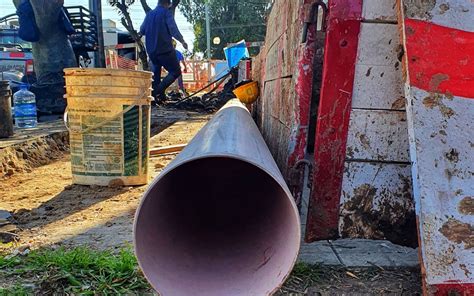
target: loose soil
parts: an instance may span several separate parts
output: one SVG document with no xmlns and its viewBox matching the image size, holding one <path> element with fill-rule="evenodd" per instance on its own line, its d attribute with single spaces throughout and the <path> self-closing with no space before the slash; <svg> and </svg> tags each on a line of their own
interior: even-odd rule
<svg viewBox="0 0 474 296">
<path fill-rule="evenodd" d="M 373 268 L 351 268 L 320 266 L 307 267 L 301 271 L 301 266 L 297 266 L 288 280 L 285 284 L 275 296 L 294 296 L 298 295 L 319 296 L 347 295 L 356 296 L 410 296 L 421 295 L 421 279 L 420 270 L 415 268 L 395 268 L 391 269 Z"/>
<path fill-rule="evenodd" d="M 4 176 L 0 183 L 0 208 L 11 212 L 18 228 L 18 240 L 14 247 L 23 247 L 36 248 L 50 246 L 73 246 L 86 245 L 93 248 L 100 249 L 118 248 L 132 242 L 132 226 L 134 213 L 141 197 L 147 186 L 117 188 L 90 186 L 73 185 L 71 175 L 70 156 L 66 149 L 53 149 L 54 154 L 50 154 L 53 162 L 40 167 L 35 161 L 33 165 L 25 165 L 21 154 L 14 153 L 8 163 L 16 168 L 15 172 Z M 208 120 L 210 116 L 195 113 L 172 110 L 160 109 L 154 111 L 152 118 L 152 131 L 151 148 L 170 145 L 187 143 Z M 152 158 L 149 163 L 151 175 L 150 180 L 159 174 L 166 165 L 175 158 L 176 153 Z"/>
</svg>

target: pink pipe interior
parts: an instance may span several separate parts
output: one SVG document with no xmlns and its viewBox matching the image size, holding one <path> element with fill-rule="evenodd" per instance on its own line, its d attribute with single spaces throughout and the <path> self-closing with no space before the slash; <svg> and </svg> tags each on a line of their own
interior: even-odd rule
<svg viewBox="0 0 474 296">
<path fill-rule="evenodd" d="M 259 168 L 246 162 L 231 158 L 215 157 L 191 161 L 176 168 L 165 175 L 148 192 L 137 215 L 135 233 L 135 245 L 137 257 L 144 273 L 151 284 L 162 296 L 173 295 L 227 295 L 268 295 L 280 286 L 292 267 L 299 248 L 299 220 L 287 194 L 275 180 Z"/>
</svg>

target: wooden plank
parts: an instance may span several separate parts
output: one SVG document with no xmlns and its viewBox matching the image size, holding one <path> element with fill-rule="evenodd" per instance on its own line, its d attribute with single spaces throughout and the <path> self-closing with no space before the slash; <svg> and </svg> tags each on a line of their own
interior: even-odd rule
<svg viewBox="0 0 474 296">
<path fill-rule="evenodd" d="M 281 134 L 281 130 L 284 128 L 278 120 L 271 116 L 272 115 L 266 114 L 265 124 L 263 130 L 264 139 L 272 155 L 280 169 L 280 170 L 284 170 L 286 167 L 286 162 L 281 160 L 280 154 L 287 154 L 287 145 L 280 145 L 279 140 L 279 135 Z"/>
<path fill-rule="evenodd" d="M 406 116 L 405 112 L 380 110 L 360 110 L 354 109 L 351 113 L 347 143 L 346 155 L 346 159 L 387 161 L 394 162 L 409 162 L 409 156 L 408 151 L 409 149 Z"/>
<path fill-rule="evenodd" d="M 292 14 L 299 12 L 299 6 L 297 6 L 292 2 L 290 1 L 286 3 L 288 11 L 285 12 L 285 17 L 274 21 L 284 22 L 286 17 L 287 24 L 282 31 L 277 33 L 273 32 L 270 34 L 277 34 L 279 37 L 266 37 L 266 43 L 268 47 L 266 51 L 266 61 L 265 70 L 266 74 L 265 81 L 268 81 L 284 77 L 288 77 L 295 74 L 296 48 L 300 41 L 299 38 L 300 34 L 298 34 L 300 25 L 298 22 L 291 22 Z M 276 27 L 275 30 L 279 30 L 280 27 Z M 280 7 L 283 4 L 279 3 Z"/>
<path fill-rule="evenodd" d="M 350 162 L 345 164 L 344 176 L 342 186 L 340 221 L 339 221 L 341 237 L 376 239 L 387 239 L 397 244 L 413 247 L 417 246 L 416 222 L 414 208 L 414 202 L 412 196 L 410 164 L 375 163 L 361 162 Z"/>
<path fill-rule="evenodd" d="M 274 118 L 278 118 L 281 106 L 281 102 L 282 100 L 280 95 L 281 87 L 281 83 L 282 79 L 276 79 L 276 80 L 265 82 L 265 90 L 264 92 L 266 115 Z"/>
<path fill-rule="evenodd" d="M 188 144 L 176 144 L 178 145 L 173 145 L 155 148 L 150 150 L 150 156 L 157 156 L 165 154 L 179 152 L 183 150 L 187 145 Z"/>
<path fill-rule="evenodd" d="M 286 79 L 281 80 L 280 104 L 281 108 L 279 110 L 278 117 L 282 124 L 286 126 L 286 127 L 290 127 L 297 122 L 294 122 L 295 118 L 291 112 L 294 107 L 294 95 L 292 96 L 290 91 L 292 86 L 294 84 L 294 80 L 290 78 Z"/>
<path fill-rule="evenodd" d="M 287 22 L 288 20 L 288 25 L 292 24 L 296 24 L 298 21 L 299 20 L 300 8 L 304 3 L 304 0 L 296 0 L 292 1 L 286 1 L 288 4 L 289 16 Z"/>
<path fill-rule="evenodd" d="M 271 102 L 268 102 L 268 107 L 273 118 L 278 119 L 281 123 L 287 127 L 290 127 L 293 123 L 294 119 L 291 112 L 293 106 L 292 102 L 294 97 L 290 95 L 290 90 L 293 83 L 292 78 L 284 78 L 271 81 L 266 83 L 265 94 L 263 94 L 267 97 L 272 98 Z"/>
<path fill-rule="evenodd" d="M 426 281 L 428 285 L 438 285 L 452 281 L 458 281 L 466 283 L 474 283 L 474 278 L 466 270 L 474 272 L 473 248 L 474 244 L 474 219 L 472 207 L 467 209 L 468 216 L 462 209 L 464 203 L 472 203 L 474 192 L 474 155 L 473 151 L 474 143 L 474 100 L 460 97 L 452 97 L 439 94 L 432 94 L 423 90 L 411 87 L 408 98 L 410 107 L 408 108 L 411 157 L 414 165 L 413 169 L 419 178 L 414 178 L 415 194 L 419 210 L 421 244 L 423 245 L 423 255 L 426 271 Z"/>
<path fill-rule="evenodd" d="M 252 66 L 251 70 L 252 80 L 259 82 L 260 85 L 262 85 L 261 77 L 262 69 L 262 65 L 263 59 L 262 61 L 263 55 L 261 51 L 258 55 L 252 58 Z"/>
<path fill-rule="evenodd" d="M 469 0 L 425 1 L 421 3 L 405 0 L 400 8 L 403 14 L 402 20 L 403 40 L 405 50 L 407 110 L 410 150 L 410 155 L 413 165 L 413 187 L 421 248 L 422 270 L 425 295 L 474 295 L 474 210 L 472 206 L 474 193 L 474 79 L 474 2 Z"/>
<path fill-rule="evenodd" d="M 397 0 L 364 0 L 363 3 L 362 16 L 363 20 L 371 21 L 384 22 L 397 22 L 396 4 Z"/>
<path fill-rule="evenodd" d="M 307 143 L 310 108 L 310 104 L 312 96 L 313 86 L 313 69 L 315 52 L 317 29 L 315 24 L 308 26 L 306 42 L 302 43 L 300 38 L 304 23 L 305 15 L 310 7 L 315 3 L 311 0 L 304 0 L 303 5 L 299 8 L 300 13 L 295 32 L 301 32 L 294 35 L 296 39 L 294 43 L 294 50 L 296 58 L 295 64 L 294 83 L 294 103 L 291 132 L 289 150 L 288 167 L 293 167 L 296 162 L 305 158 Z"/>
<path fill-rule="evenodd" d="M 264 138 L 284 175 L 293 166 L 295 162 L 303 158 L 305 154 L 309 114 L 309 106 L 312 88 L 312 62 L 314 54 L 314 48 L 316 26 L 309 26 L 307 42 L 301 44 L 301 39 L 304 16 L 308 12 L 308 8 L 313 4 L 314 0 L 296 0 L 292 1 L 276 0 L 268 22 L 266 41 L 266 59 L 262 66 L 265 70 L 262 98 L 259 99 L 259 111 L 261 115 L 257 116 Z"/>
<path fill-rule="evenodd" d="M 280 53 L 278 44 L 280 43 L 281 43 L 281 37 L 275 42 L 279 43 L 275 46 L 273 46 L 267 49 L 266 54 L 266 58 L 264 66 L 266 75 L 265 76 L 265 81 L 270 81 L 281 77 L 281 68 L 279 68 L 279 65 L 281 65 L 281 61 L 279 59 L 279 55 Z"/>
<path fill-rule="evenodd" d="M 267 25 L 267 29 L 265 41 L 267 50 L 270 50 L 275 44 L 275 43 L 288 28 L 288 19 L 290 11 L 288 9 L 288 1 L 284 0 L 276 0 L 273 4 L 272 9 L 268 18 Z"/>
<path fill-rule="evenodd" d="M 265 71 L 267 73 L 265 79 L 267 81 L 269 81 L 284 77 L 287 77 L 292 75 L 294 71 L 294 57 L 290 54 L 289 49 L 289 37 L 286 32 L 278 39 L 273 47 L 267 51 Z"/>
<path fill-rule="evenodd" d="M 277 137 L 277 144 L 279 149 L 279 153 L 275 160 L 281 171 L 286 180 L 288 176 L 288 172 L 290 168 L 288 166 L 289 149 L 290 141 L 289 143 L 290 135 L 290 129 L 286 126 L 279 124 L 278 134 L 277 132 L 274 137 Z"/>
<path fill-rule="evenodd" d="M 266 82 L 264 97 L 266 98 L 265 103 L 265 108 L 263 134 L 268 146 L 280 169 L 284 172 L 287 170 L 288 148 L 290 140 L 289 133 L 290 127 L 294 124 L 289 117 L 291 114 L 289 104 L 291 103 L 289 91 L 293 82 L 291 78 L 284 78 Z"/>
<path fill-rule="evenodd" d="M 284 55 L 281 56 L 286 60 L 284 62 L 286 67 L 283 69 L 282 74 L 283 77 L 293 75 L 295 75 L 296 63 L 297 59 L 297 55 L 295 54 L 297 46 L 299 43 L 298 30 L 299 32 L 300 24 L 298 23 L 291 23 L 288 28 L 284 36 L 285 40 L 283 44 L 284 48 Z M 293 9 L 298 10 L 295 6 Z"/>
<path fill-rule="evenodd" d="M 361 23 L 362 0 L 351 1 L 351 5 L 347 5 L 347 1 L 339 0 L 333 0 L 330 6 L 327 27 L 323 77 L 315 144 L 314 159 L 315 164 L 313 182 L 313 191 L 310 199 L 305 241 L 311 242 L 316 240 L 337 238 L 338 234 L 339 211 L 342 177 L 344 166 L 345 154 L 355 70 Z"/>
<path fill-rule="evenodd" d="M 360 64 L 374 66 L 389 66 L 396 67 L 397 63 L 400 64 L 398 57 L 401 51 L 399 44 L 399 35 L 397 25 L 393 24 L 385 24 L 363 23 L 362 22 L 359 40 L 359 45 L 357 59 L 357 64 Z"/>
<path fill-rule="evenodd" d="M 352 106 L 354 108 L 367 109 L 381 109 L 404 110 L 406 101 L 404 96 L 402 79 L 401 64 L 398 64 L 397 67 L 391 66 L 378 66 L 357 64 L 355 70 L 354 87 L 353 91 Z"/>
</svg>

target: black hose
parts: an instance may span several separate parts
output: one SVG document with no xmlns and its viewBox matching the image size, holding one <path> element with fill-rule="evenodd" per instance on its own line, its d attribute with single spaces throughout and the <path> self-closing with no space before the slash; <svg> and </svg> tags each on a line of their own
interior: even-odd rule
<svg viewBox="0 0 474 296">
<path fill-rule="evenodd" d="M 222 83 L 226 80 L 221 79 L 220 81 L 218 80 L 217 79 L 216 84 L 213 89 L 212 89 L 206 94 L 210 94 L 212 93 L 218 89 L 221 84 L 222 86 Z"/>
<path fill-rule="evenodd" d="M 231 75 L 231 71 L 228 72 L 228 73 L 216 80 L 212 82 L 188 96 L 177 101 L 180 102 L 181 102 L 186 100 L 192 97 L 209 87 L 213 84 L 224 80 L 226 78 Z M 215 87 L 208 93 L 211 93 L 217 89 L 217 87 Z"/>
</svg>

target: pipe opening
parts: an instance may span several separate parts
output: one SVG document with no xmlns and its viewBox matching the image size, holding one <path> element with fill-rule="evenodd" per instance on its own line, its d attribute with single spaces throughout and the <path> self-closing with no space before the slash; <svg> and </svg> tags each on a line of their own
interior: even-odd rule
<svg viewBox="0 0 474 296">
<path fill-rule="evenodd" d="M 150 187 L 137 213 L 135 229 L 135 246 L 137 257 L 144 273 L 151 284 L 162 295 L 268 295 L 280 285 L 292 268 L 299 246 L 299 223 L 298 214 L 290 199 L 292 198 L 273 178 L 260 168 L 241 160 L 223 157 L 210 157 L 191 161 L 175 168 Z"/>
</svg>

